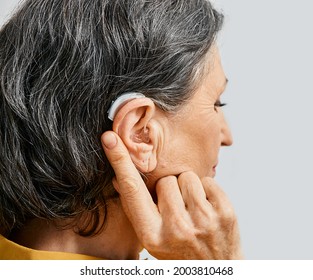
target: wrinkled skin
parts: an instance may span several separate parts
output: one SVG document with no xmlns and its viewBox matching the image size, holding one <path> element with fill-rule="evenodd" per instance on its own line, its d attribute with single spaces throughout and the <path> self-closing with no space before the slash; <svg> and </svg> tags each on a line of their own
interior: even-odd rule
<svg viewBox="0 0 313 280">
<path fill-rule="evenodd" d="M 102 141 L 105 152 L 117 176 L 112 182 L 119 193 L 123 208 L 139 240 L 149 253 L 158 259 L 242 259 L 238 224 L 234 211 L 225 194 L 212 178 L 208 177 L 200 179 L 193 171 L 185 172 L 177 176 L 169 176 L 161 178 L 156 184 L 157 204 L 155 204 L 145 184 L 130 157 L 127 149 L 118 135 L 113 132 L 107 132 L 102 135 Z"/>
</svg>

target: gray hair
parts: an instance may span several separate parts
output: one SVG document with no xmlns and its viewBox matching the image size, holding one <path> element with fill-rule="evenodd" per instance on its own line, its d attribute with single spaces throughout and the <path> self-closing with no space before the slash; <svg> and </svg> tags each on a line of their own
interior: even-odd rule
<svg viewBox="0 0 313 280">
<path fill-rule="evenodd" d="M 117 195 L 111 183 L 114 173 L 101 148 L 100 137 L 103 132 L 112 129 L 112 123 L 107 117 L 107 111 L 112 101 L 125 92 L 140 92 L 152 99 L 164 110 L 173 111 L 180 107 L 191 95 L 196 85 L 196 78 L 205 56 L 213 43 L 224 18 L 205 0 L 71 0 L 27 0 L 2 28 L 0 34 L 0 231 L 9 233 L 14 229 L 22 227 L 27 221 L 36 217 L 51 220 L 73 218 L 77 223 L 81 216 L 88 214 L 89 219 L 77 231 L 82 235 L 96 234 L 103 224 L 100 213 L 106 213 L 106 202 Z"/>
</svg>

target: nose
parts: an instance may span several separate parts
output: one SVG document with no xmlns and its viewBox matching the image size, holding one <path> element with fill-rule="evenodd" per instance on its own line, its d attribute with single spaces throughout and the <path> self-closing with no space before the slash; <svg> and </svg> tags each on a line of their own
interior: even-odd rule
<svg viewBox="0 0 313 280">
<path fill-rule="evenodd" d="M 222 134 L 222 138 L 221 145 L 224 146 L 231 146 L 233 144 L 233 140 L 232 135 L 230 128 L 225 119 L 223 119 L 223 123 L 221 132 Z"/>
</svg>

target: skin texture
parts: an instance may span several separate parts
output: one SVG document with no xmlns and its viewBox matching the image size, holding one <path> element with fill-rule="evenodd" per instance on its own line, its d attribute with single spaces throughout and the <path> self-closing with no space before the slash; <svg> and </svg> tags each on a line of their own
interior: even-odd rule
<svg viewBox="0 0 313 280">
<path fill-rule="evenodd" d="M 209 177 L 201 179 L 193 172 L 184 172 L 178 176 L 168 176 L 159 180 L 156 186 L 157 204 L 155 204 L 146 186 L 136 168 L 133 164 L 126 148 L 116 133 L 107 131 L 102 138 L 104 149 L 116 173 L 115 187 L 119 193 L 123 208 L 132 225 L 141 244 L 154 256 L 159 259 L 242 259 L 240 245 L 238 224 L 232 207 L 222 189 Z"/>
<path fill-rule="evenodd" d="M 143 246 L 152 255 L 159 259 L 242 259 L 238 226 L 234 211 L 226 195 L 213 179 L 220 147 L 231 145 L 232 141 L 231 135 L 221 110 L 217 105 L 220 97 L 226 86 L 226 80 L 217 49 L 213 49 L 208 58 L 208 66 L 193 97 L 174 115 L 169 115 L 160 109 L 148 98 L 141 98 L 129 101 L 118 111 L 113 123 L 113 131 L 104 132 L 101 138 L 104 150 L 116 174 L 113 184 L 120 195 L 119 199 L 110 201 L 108 205 L 108 219 L 104 230 L 96 236 L 87 238 L 79 236 L 71 229 L 59 231 L 57 221 L 50 223 L 35 219 L 14 235 L 9 238 L 22 245 L 39 250 L 50 250 L 85 254 L 107 259 L 137 259 Z"/>
<path fill-rule="evenodd" d="M 138 170 L 144 173 L 149 190 L 153 191 L 157 180 L 169 175 L 178 175 L 186 171 L 193 171 L 200 177 L 214 177 L 218 160 L 220 146 L 228 146 L 232 144 L 232 138 L 230 130 L 224 118 L 223 112 L 219 106 L 221 96 L 228 84 L 222 66 L 218 50 L 215 46 L 208 54 L 204 72 L 193 96 L 177 113 L 170 115 L 159 109 L 149 98 L 142 98 L 131 100 L 119 110 L 114 120 L 113 129 L 121 138 L 129 151 L 131 157 Z"/>
<path fill-rule="evenodd" d="M 218 154 L 220 146 L 227 146 L 232 144 L 231 134 L 224 118 L 222 111 L 216 106 L 227 83 L 221 64 L 218 51 L 214 48 L 210 71 L 204 77 L 193 97 L 175 117 L 163 118 L 155 107 L 144 100 L 133 100 L 119 113 L 113 127 L 116 133 L 112 132 L 103 133 L 102 141 L 105 152 L 111 164 L 115 171 L 116 177 L 113 182 L 116 189 L 119 193 L 123 208 L 133 227 L 141 244 L 154 256 L 159 259 L 238 259 L 242 258 L 237 220 L 230 202 L 224 192 L 213 179 L 218 159 Z M 152 172 L 144 182 L 137 170 Z M 145 103 L 145 110 L 140 112 L 138 108 L 139 101 Z M 135 129 L 130 129 L 124 124 L 125 120 L 134 124 Z M 153 200 L 148 190 L 155 191 L 156 196 Z M 154 164 L 141 164 L 149 161 Z"/>
<path fill-rule="evenodd" d="M 170 171 L 169 174 L 180 174 L 186 171 L 193 171 L 201 178 L 206 176 L 211 177 L 215 176 L 215 168 L 218 163 L 218 157 L 220 146 L 228 146 L 232 144 L 232 138 L 230 130 L 224 118 L 223 112 L 218 106 L 222 94 L 226 88 L 227 82 L 222 66 L 218 50 L 215 48 L 209 53 L 208 62 L 202 80 L 191 100 L 175 115 L 169 119 L 168 127 L 164 136 L 164 144 L 163 149 L 160 154 L 159 172 L 162 173 L 157 177 L 164 177 L 166 171 Z"/>
</svg>

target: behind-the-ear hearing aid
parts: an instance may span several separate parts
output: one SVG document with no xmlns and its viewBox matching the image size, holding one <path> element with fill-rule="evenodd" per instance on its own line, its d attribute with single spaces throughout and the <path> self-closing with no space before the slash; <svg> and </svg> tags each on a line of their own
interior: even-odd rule
<svg viewBox="0 0 313 280">
<path fill-rule="evenodd" d="M 135 92 L 127 92 L 118 97 L 115 101 L 113 101 L 108 111 L 107 110 L 108 116 L 108 118 L 112 121 L 113 121 L 115 116 L 118 111 L 124 104 L 133 99 L 142 98 L 146 97 L 143 94 Z"/>
</svg>

